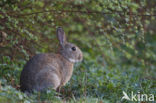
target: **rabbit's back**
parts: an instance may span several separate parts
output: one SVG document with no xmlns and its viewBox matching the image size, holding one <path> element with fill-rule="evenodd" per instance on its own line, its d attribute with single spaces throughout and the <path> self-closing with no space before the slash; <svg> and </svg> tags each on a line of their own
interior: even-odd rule
<svg viewBox="0 0 156 103">
<path fill-rule="evenodd" d="M 22 92 L 23 91 L 32 91 L 32 89 L 39 89 L 38 85 L 41 85 L 43 81 L 46 82 L 46 81 L 46 77 L 47 79 L 49 75 L 50 76 L 56 79 L 55 80 L 55 82 L 60 80 L 56 80 L 57 79 L 56 76 L 60 76 L 59 70 L 60 66 L 59 68 L 60 65 L 58 65 L 58 60 L 59 62 L 58 57 L 60 55 L 56 54 L 38 54 L 36 55 L 28 61 L 23 70 L 21 74 L 20 83 Z M 47 82 L 51 82 L 49 81 L 47 81 Z M 52 75 L 54 76 L 51 76 Z"/>
<path fill-rule="evenodd" d="M 73 69 L 73 63 L 72 63 L 65 59 L 62 55 L 58 54 L 50 54 L 46 53 L 48 54 L 40 54 L 36 55 L 28 61 L 23 70 L 21 74 L 20 83 L 21 89 L 22 91 L 26 91 L 31 92 L 33 90 L 41 91 L 42 90 L 51 86 L 53 89 L 57 89 L 57 87 L 65 85 L 70 79 L 72 75 Z"/>
</svg>

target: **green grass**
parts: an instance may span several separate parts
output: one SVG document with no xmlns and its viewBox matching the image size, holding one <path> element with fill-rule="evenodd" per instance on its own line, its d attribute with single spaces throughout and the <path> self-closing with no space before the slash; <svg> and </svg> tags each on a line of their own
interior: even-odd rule
<svg viewBox="0 0 156 103">
<path fill-rule="evenodd" d="M 143 94 L 147 93 L 148 94 L 152 94 L 150 93 L 156 94 L 156 88 L 155 73 L 155 69 L 147 70 L 142 68 L 131 66 L 123 66 L 125 65 L 119 66 L 120 65 L 110 67 L 108 66 L 102 66 L 96 65 L 96 63 L 84 61 L 84 62 L 76 64 L 75 66 L 73 75 L 70 81 L 66 86 L 62 88 L 61 93 L 56 93 L 55 91 L 48 89 L 47 91 L 40 93 L 36 92 L 28 96 L 18 90 L 17 90 L 19 86 L 19 79 L 20 73 L 25 63 L 25 61 L 20 61 L 15 64 L 10 61 L 8 57 L 7 59 L 6 57 L 8 65 L 1 65 L 1 72 L 0 70 L 1 75 L 0 84 L 1 84 L 0 93 L 0 103 L 29 103 L 33 102 L 46 101 L 60 103 L 64 101 L 71 103 L 121 103 L 121 102 L 125 103 L 129 103 L 129 101 L 123 100 L 125 101 L 121 101 L 121 97 L 123 96 L 122 91 L 125 91 L 129 96 L 132 90 L 135 94 L 139 91 Z"/>
</svg>

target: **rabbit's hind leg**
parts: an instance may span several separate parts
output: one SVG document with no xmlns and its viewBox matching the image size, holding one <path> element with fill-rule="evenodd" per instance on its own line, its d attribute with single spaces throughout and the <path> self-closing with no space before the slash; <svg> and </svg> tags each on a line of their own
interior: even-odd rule
<svg viewBox="0 0 156 103">
<path fill-rule="evenodd" d="M 36 83 L 34 84 L 36 84 L 35 88 L 37 91 L 41 91 L 46 89 L 50 87 L 52 87 L 55 91 L 57 89 L 60 84 L 61 80 L 56 72 L 52 70 L 44 70 L 46 71 L 42 71 L 42 73 L 38 74 L 36 79 Z"/>
</svg>

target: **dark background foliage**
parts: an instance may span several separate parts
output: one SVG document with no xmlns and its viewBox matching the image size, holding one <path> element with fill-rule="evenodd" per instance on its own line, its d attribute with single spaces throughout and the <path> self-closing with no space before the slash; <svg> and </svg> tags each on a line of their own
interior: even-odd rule
<svg viewBox="0 0 156 103">
<path fill-rule="evenodd" d="M 31 97 L 28 97 L 24 94 L 18 91 L 19 85 L 19 77 L 22 69 L 27 60 L 36 54 L 50 52 L 57 52 L 58 42 L 56 38 L 56 28 L 59 26 L 63 27 L 66 33 L 68 41 L 73 42 L 81 48 L 84 54 L 84 59 L 82 63 L 76 64 L 73 75 L 70 82 L 63 89 L 62 95 L 67 101 L 74 102 L 83 102 L 81 101 L 90 102 L 100 101 L 111 102 L 120 102 L 123 90 L 130 93 L 130 91 L 139 91 L 142 93 L 155 93 L 156 85 L 155 78 L 156 68 L 156 28 L 155 30 L 156 22 L 156 0 L 97 0 L 96 1 L 90 0 L 15 0 L 1 0 L 0 3 L 0 97 L 0 101 L 13 102 L 33 102 L 37 99 L 39 101 L 45 101 L 47 100 L 52 101 L 57 98 L 52 98 L 52 93 L 35 94 Z"/>
</svg>

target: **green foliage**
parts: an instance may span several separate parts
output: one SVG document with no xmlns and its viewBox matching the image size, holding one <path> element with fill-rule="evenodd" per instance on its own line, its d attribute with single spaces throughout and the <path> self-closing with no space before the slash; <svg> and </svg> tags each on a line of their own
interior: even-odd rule
<svg viewBox="0 0 156 103">
<path fill-rule="evenodd" d="M 156 30 L 155 28 L 156 24 L 156 17 L 147 15 L 155 15 L 156 9 L 156 1 L 154 0 L 131 0 L 76 0 L 74 1 L 68 0 L 2 0 L 0 2 L 0 102 L 7 103 L 28 103 L 42 101 L 58 102 L 67 101 L 73 103 L 83 103 L 81 102 L 92 103 L 98 102 L 109 103 L 120 102 L 121 100 L 123 90 L 128 93 L 131 91 L 145 93 L 151 93 L 155 94 L 156 86 L 155 78 L 156 68 L 156 34 L 155 36 Z M 58 42 L 56 38 L 56 29 L 58 26 L 62 26 L 67 34 L 66 33 L 68 41 L 72 42 L 79 46 L 82 50 L 84 55 L 84 61 L 75 65 L 74 73 L 70 81 L 66 86 L 62 88 L 62 91 L 59 95 L 51 90 L 41 93 L 35 93 L 29 96 L 19 91 L 19 79 L 21 71 L 26 61 L 37 53 L 56 52 L 57 50 Z"/>
</svg>

